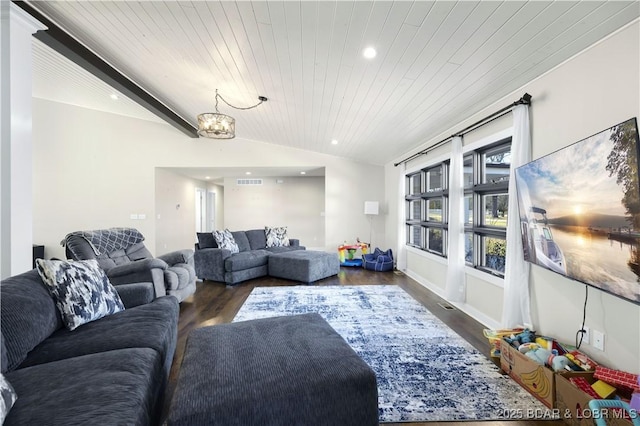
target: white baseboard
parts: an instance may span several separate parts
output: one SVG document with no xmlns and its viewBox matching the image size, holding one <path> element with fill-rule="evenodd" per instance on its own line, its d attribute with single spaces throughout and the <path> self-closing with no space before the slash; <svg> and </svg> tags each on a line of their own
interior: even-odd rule
<svg viewBox="0 0 640 426">
<path fill-rule="evenodd" d="M 500 323 L 492 318 L 481 312 L 472 306 L 466 303 L 448 302 L 461 311 L 465 313 L 489 329 L 500 329 Z M 446 300 L 443 288 L 437 286 L 420 276 L 406 269 L 404 273 L 408 276 L 416 281 L 421 285 L 434 293 L 440 297 Z"/>
</svg>

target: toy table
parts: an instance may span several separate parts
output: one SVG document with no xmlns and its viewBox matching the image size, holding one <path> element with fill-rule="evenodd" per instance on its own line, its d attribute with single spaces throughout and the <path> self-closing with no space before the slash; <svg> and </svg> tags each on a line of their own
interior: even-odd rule
<svg viewBox="0 0 640 426">
<path fill-rule="evenodd" d="M 354 257 L 358 249 L 360 249 L 362 254 L 367 254 L 369 245 L 366 243 L 357 243 L 349 245 L 345 244 L 338 247 L 340 262 L 340 266 L 347 266 L 362 267 L 362 259 Z"/>
</svg>

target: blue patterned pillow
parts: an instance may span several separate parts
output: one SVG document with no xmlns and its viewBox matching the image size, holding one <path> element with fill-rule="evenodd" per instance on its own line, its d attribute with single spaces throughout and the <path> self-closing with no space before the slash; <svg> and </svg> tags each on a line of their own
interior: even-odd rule
<svg viewBox="0 0 640 426">
<path fill-rule="evenodd" d="M 227 229 L 221 231 L 213 231 L 212 233 L 215 240 L 217 244 L 220 249 L 227 249 L 231 251 L 231 253 L 239 253 L 239 248 L 231 232 Z"/>
<path fill-rule="evenodd" d="M 15 391 L 11 385 L 4 376 L 0 373 L 0 425 L 3 423 L 6 417 L 13 405 L 17 399 L 17 396 Z"/>
<path fill-rule="evenodd" d="M 266 248 L 272 247 L 276 247 L 289 246 L 290 244 L 287 234 L 287 227 L 269 227 L 265 227 L 266 243 Z"/>
<path fill-rule="evenodd" d="M 95 259 L 79 261 L 66 261 L 37 259 L 36 264 L 37 270 L 52 296 L 67 328 L 73 330 L 81 325 L 124 310 L 124 306 L 117 292 Z"/>
</svg>

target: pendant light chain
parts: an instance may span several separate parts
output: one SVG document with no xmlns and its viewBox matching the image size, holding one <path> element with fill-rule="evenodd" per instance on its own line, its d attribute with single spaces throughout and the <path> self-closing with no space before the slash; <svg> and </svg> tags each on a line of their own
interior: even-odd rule
<svg viewBox="0 0 640 426">
<path fill-rule="evenodd" d="M 217 112 L 218 98 L 222 100 L 224 103 L 233 108 L 239 110 L 247 110 L 255 108 L 260 105 L 264 102 L 268 100 L 266 97 L 262 96 L 258 96 L 259 102 L 256 104 L 252 106 L 246 107 L 238 107 L 231 104 L 227 101 L 220 95 L 219 96 L 218 91 L 216 88 L 216 110 Z"/>
</svg>

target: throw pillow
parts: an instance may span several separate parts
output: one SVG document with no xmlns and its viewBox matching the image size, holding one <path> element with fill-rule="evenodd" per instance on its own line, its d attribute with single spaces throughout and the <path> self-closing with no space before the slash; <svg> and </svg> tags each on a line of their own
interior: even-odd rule
<svg viewBox="0 0 640 426">
<path fill-rule="evenodd" d="M 265 227 L 266 243 L 266 248 L 272 247 L 276 247 L 289 246 L 290 244 L 287 234 L 287 227 L 269 227 Z"/>
<path fill-rule="evenodd" d="M 117 292 L 95 259 L 79 261 L 66 261 L 37 259 L 36 264 L 37 270 L 52 296 L 61 315 L 65 326 L 72 331 L 81 325 L 124 310 L 124 306 Z"/>
<path fill-rule="evenodd" d="M 11 385 L 4 376 L 0 373 L 0 424 L 3 423 L 10 410 L 17 399 L 17 396 L 15 391 Z"/>
<path fill-rule="evenodd" d="M 231 232 L 227 229 L 221 231 L 213 231 L 213 235 L 219 248 L 223 249 L 227 249 L 231 251 L 231 253 L 239 253 L 239 248 L 235 241 L 233 236 Z"/>
<path fill-rule="evenodd" d="M 198 232 L 197 235 L 199 249 L 212 248 L 218 248 L 218 247 L 212 233 L 211 232 L 207 232 L 203 233 Z"/>
</svg>

